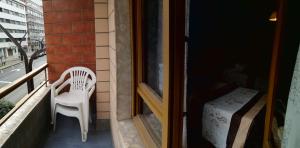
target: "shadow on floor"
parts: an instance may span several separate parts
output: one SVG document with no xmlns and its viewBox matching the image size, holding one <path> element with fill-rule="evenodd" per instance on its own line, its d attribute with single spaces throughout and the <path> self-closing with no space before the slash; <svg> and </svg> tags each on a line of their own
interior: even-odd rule
<svg viewBox="0 0 300 148">
<path fill-rule="evenodd" d="M 48 138 L 44 147 L 45 148 L 99 148 L 113 148 L 112 137 L 111 133 L 109 120 L 97 120 L 97 124 L 95 129 L 93 126 L 89 126 L 88 138 L 86 142 L 85 143 L 81 141 L 81 135 L 79 123 L 77 119 L 64 116 L 58 114 L 57 119 L 57 124 L 56 131 L 51 130 Z"/>
</svg>

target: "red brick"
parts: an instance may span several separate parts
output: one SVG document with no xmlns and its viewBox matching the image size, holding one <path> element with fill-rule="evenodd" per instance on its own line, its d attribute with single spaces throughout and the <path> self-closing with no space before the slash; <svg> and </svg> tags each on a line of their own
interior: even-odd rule
<svg viewBox="0 0 300 148">
<path fill-rule="evenodd" d="M 86 9 L 82 10 L 82 19 L 85 20 L 94 20 L 95 19 L 94 14 L 94 9 Z"/>
<path fill-rule="evenodd" d="M 77 21 L 81 20 L 81 12 L 77 10 L 76 11 L 70 12 L 62 12 L 61 16 L 57 18 L 61 18 L 63 21 L 61 22 L 64 22 Z"/>
<path fill-rule="evenodd" d="M 96 63 L 96 59 L 95 55 L 87 56 L 89 55 L 83 55 L 82 57 L 82 61 L 85 63 L 92 63 L 90 64 Z"/>
<path fill-rule="evenodd" d="M 78 10 L 84 8 L 93 8 L 93 1 L 89 0 L 53 0 L 52 4 L 53 10 L 63 11 L 66 10 Z"/>
<path fill-rule="evenodd" d="M 54 73 L 50 73 L 49 71 L 48 76 L 49 74 L 48 79 L 50 83 L 54 83 L 59 77 L 55 76 L 55 74 Z"/>
<path fill-rule="evenodd" d="M 86 47 L 82 45 L 76 45 L 78 46 L 74 46 L 73 45 L 72 50 L 73 53 L 77 53 L 81 54 L 82 53 L 82 49 Z"/>
<path fill-rule="evenodd" d="M 46 24 L 48 23 L 44 24 L 45 34 L 48 35 L 46 34 L 51 34 L 53 31 L 52 24 Z"/>
<path fill-rule="evenodd" d="M 94 33 L 95 31 L 95 21 L 93 21 L 92 26 L 92 31 L 90 31 Z"/>
<path fill-rule="evenodd" d="M 56 63 L 62 63 L 63 62 L 61 57 L 55 54 L 51 54 L 47 53 L 47 63 L 51 64 Z M 51 67 L 48 68 L 51 69 Z"/>
<path fill-rule="evenodd" d="M 54 12 L 45 12 L 44 15 L 44 22 L 45 24 L 49 23 L 53 23 L 52 22 L 55 18 L 54 19 L 54 15 L 55 17 Z"/>
<path fill-rule="evenodd" d="M 56 81 L 60 76 L 62 72 L 57 71 L 56 68 L 58 64 L 49 64 L 48 69 L 48 75 L 49 77 L 48 78 L 50 82 L 51 83 Z"/>
<path fill-rule="evenodd" d="M 43 10 L 44 12 L 48 12 L 52 10 L 52 1 L 44 1 L 43 4 Z"/>
<path fill-rule="evenodd" d="M 66 54 L 71 53 L 72 49 L 71 46 L 62 45 L 60 46 L 56 46 L 55 52 L 58 56 L 59 53 L 60 55 L 63 54 L 63 55 Z"/>
<path fill-rule="evenodd" d="M 46 38 L 46 43 L 49 44 L 61 44 L 62 43 L 62 39 L 61 35 L 47 35 Z"/>
<path fill-rule="evenodd" d="M 60 74 L 62 73 L 69 68 L 71 67 L 66 64 L 55 64 L 55 71 Z"/>
<path fill-rule="evenodd" d="M 82 7 L 80 1 L 81 0 L 71 0 L 73 1 L 67 0 L 53 0 L 52 3 L 52 7 L 54 11 L 55 11 L 59 10 L 57 11 L 70 10 L 77 10 L 81 8 Z"/>
<path fill-rule="evenodd" d="M 81 66 L 83 64 L 79 63 L 68 63 L 66 64 L 68 67 L 69 68 L 77 66 Z"/>
<path fill-rule="evenodd" d="M 81 8 L 85 9 L 89 9 L 93 10 L 94 8 L 94 0 L 80 0 L 82 5 L 83 6 Z"/>
<path fill-rule="evenodd" d="M 46 51 L 47 49 L 47 54 L 55 54 L 56 46 L 54 45 L 47 45 Z"/>
<path fill-rule="evenodd" d="M 94 27 L 93 25 L 95 24 L 92 22 L 74 22 L 72 25 L 72 32 L 92 32 L 92 28 Z"/>
<path fill-rule="evenodd" d="M 61 23 L 65 22 L 80 21 L 81 19 L 81 12 L 79 11 L 62 11 L 60 12 L 49 12 L 45 13 L 44 17 L 45 23 Z"/>
<path fill-rule="evenodd" d="M 55 66 L 54 65 L 56 64 L 49 64 L 48 67 L 48 73 L 55 73 Z M 48 60 L 48 57 L 47 58 Z"/>
<path fill-rule="evenodd" d="M 52 32 L 57 34 L 70 33 L 71 31 L 71 25 L 72 27 L 71 23 L 67 22 L 66 23 L 62 23 L 54 24 L 52 26 Z"/>
<path fill-rule="evenodd" d="M 84 44 L 88 44 L 96 46 L 95 45 L 95 33 L 85 33 L 87 34 L 82 34 L 83 45 Z"/>
<path fill-rule="evenodd" d="M 96 67 L 95 48 L 94 18 L 94 0 L 43 0 L 44 4 L 45 31 L 46 35 L 48 58 L 47 60 L 49 65 L 49 78 L 50 82 L 54 82 L 60 77 L 61 73 L 70 67 L 77 66 L 83 66 L 87 67 L 91 69 L 95 72 Z"/>
<path fill-rule="evenodd" d="M 94 72 L 96 72 L 96 65 L 94 64 L 83 64 L 81 65 L 90 69 Z"/>
<path fill-rule="evenodd" d="M 63 35 L 63 44 L 68 45 L 77 45 L 81 44 L 82 35 L 80 34 L 67 34 Z"/>
<path fill-rule="evenodd" d="M 90 54 L 94 54 L 95 50 L 95 47 L 91 45 L 76 45 L 72 47 L 72 52 L 74 53 L 78 53 L 82 55 L 82 54 L 86 55 L 87 54 L 92 55 Z"/>
<path fill-rule="evenodd" d="M 80 56 L 69 53 L 62 56 L 62 58 L 63 62 L 60 63 L 71 63 L 78 64 L 82 63 Z"/>
</svg>

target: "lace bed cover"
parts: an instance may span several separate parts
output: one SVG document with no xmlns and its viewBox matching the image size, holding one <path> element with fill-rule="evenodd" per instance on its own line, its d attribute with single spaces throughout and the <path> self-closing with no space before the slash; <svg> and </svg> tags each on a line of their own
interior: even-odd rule
<svg viewBox="0 0 300 148">
<path fill-rule="evenodd" d="M 226 148 L 226 143 L 228 132 L 230 127 L 231 119 L 233 114 L 238 111 L 258 93 L 258 91 L 250 89 L 244 88 L 239 87 L 229 93 L 205 104 L 203 109 L 202 124 L 202 136 L 207 140 L 213 144 L 216 148 Z"/>
</svg>

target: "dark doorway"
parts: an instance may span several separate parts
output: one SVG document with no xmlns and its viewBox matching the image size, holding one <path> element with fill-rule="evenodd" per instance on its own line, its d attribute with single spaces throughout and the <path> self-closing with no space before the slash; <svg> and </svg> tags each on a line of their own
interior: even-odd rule
<svg viewBox="0 0 300 148">
<path fill-rule="evenodd" d="M 8 56 L 12 56 L 13 54 L 13 49 L 12 48 L 8 48 L 7 52 L 8 50 Z"/>
<path fill-rule="evenodd" d="M 213 99 L 217 96 L 224 94 L 233 87 L 242 87 L 257 90 L 263 93 L 267 93 L 270 66 L 275 28 L 276 23 L 269 20 L 270 16 L 277 8 L 276 2 L 269 0 L 264 1 L 258 0 L 234 1 L 210 0 L 201 1 L 195 0 L 190 0 L 189 11 L 189 21 L 187 63 L 187 137 L 189 148 L 208 147 L 213 147 L 213 145 L 202 137 L 202 111 L 204 103 Z"/>
</svg>

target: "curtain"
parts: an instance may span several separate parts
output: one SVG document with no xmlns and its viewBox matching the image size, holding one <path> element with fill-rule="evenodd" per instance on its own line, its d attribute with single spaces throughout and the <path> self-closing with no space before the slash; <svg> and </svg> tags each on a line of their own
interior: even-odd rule
<svg viewBox="0 0 300 148">
<path fill-rule="evenodd" d="M 282 148 L 300 148 L 300 50 L 298 50 L 298 53 L 293 76 L 292 80 L 291 85 L 288 102 L 285 120 L 284 133 L 283 135 Z"/>
</svg>

